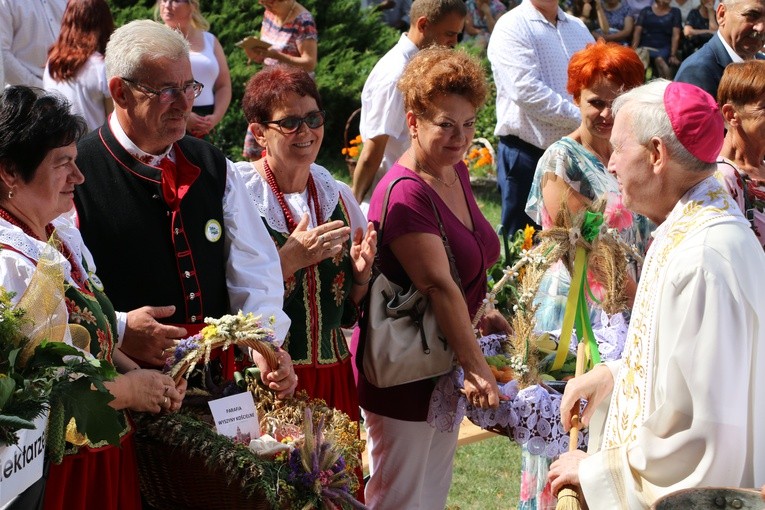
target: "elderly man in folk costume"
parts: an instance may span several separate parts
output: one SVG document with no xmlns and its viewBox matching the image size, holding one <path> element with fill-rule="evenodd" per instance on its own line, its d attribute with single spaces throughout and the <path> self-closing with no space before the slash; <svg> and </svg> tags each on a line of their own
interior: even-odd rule
<svg viewBox="0 0 765 510">
<path fill-rule="evenodd" d="M 569 427 L 582 399 L 587 401 L 581 420 L 597 436 L 596 418 L 607 408 L 601 443 L 591 441 L 589 454 L 579 451 L 565 454 L 551 466 L 549 477 L 555 494 L 564 485 L 576 485 L 591 510 L 646 508 L 663 495 L 689 487 L 708 486 L 754 487 L 765 483 L 765 313 L 761 312 L 765 296 L 765 283 L 762 278 L 765 256 L 739 209 L 713 177 L 715 160 L 723 142 L 723 122 L 713 98 L 694 85 L 658 80 L 622 95 L 614 102 L 615 122 L 611 138 L 613 152 L 608 169 L 618 177 L 625 205 L 659 225 L 646 258 L 622 360 L 598 366 L 587 374 L 569 382 L 560 406 L 565 428 Z"/>
<path fill-rule="evenodd" d="M 218 317 L 238 310 L 275 318 L 273 326 L 277 340 L 284 340 L 291 322 L 282 310 L 283 288 L 278 252 L 258 215 L 248 201 L 247 192 L 232 163 L 216 148 L 202 140 L 186 135 L 186 122 L 202 86 L 193 79 L 188 43 L 181 33 L 150 20 L 136 20 L 115 30 L 108 43 L 105 59 L 108 82 L 115 109 L 105 124 L 79 141 L 76 162 L 86 179 L 75 191 L 75 203 L 80 229 L 98 263 L 99 273 L 117 309 L 136 309 L 127 303 L 152 304 L 118 318 L 122 350 L 143 366 L 161 367 L 174 345 L 173 339 L 197 333 L 205 326 L 204 317 Z M 293 394 L 297 381 L 288 353 L 280 349 L 277 353 L 278 367 L 271 366 L 256 352 L 254 358 L 267 382 L 280 398 Z M 230 379 L 237 365 L 231 348 L 218 358 L 221 376 Z"/>
</svg>

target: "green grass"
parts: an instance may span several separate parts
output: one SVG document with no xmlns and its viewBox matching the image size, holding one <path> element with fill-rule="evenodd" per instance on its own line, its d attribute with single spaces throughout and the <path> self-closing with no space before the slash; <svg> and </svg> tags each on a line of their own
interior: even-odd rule
<svg viewBox="0 0 765 510">
<path fill-rule="evenodd" d="M 501 208 L 499 191 L 498 191 L 495 186 L 488 187 L 484 186 L 474 190 L 474 195 L 481 210 L 486 218 L 496 231 L 501 219 Z"/>
<path fill-rule="evenodd" d="M 455 457 L 453 479 L 447 503 L 447 510 L 505 510 L 516 507 L 519 499 L 520 465 L 521 448 L 506 437 L 501 436 L 458 447 Z"/>
</svg>

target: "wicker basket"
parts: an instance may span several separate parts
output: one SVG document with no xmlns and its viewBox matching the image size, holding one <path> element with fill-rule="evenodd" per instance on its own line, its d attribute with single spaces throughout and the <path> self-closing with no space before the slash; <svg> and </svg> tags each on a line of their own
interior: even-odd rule
<svg viewBox="0 0 765 510">
<path fill-rule="evenodd" d="M 357 118 L 360 114 L 362 108 L 358 108 L 351 113 L 346 122 L 344 132 L 344 147 L 350 147 L 350 142 L 354 137 L 350 135 L 352 134 L 355 127 L 355 132 L 358 132 L 358 122 Z M 346 156 L 345 161 L 347 165 L 349 173 L 352 179 L 354 173 L 357 161 L 353 157 Z"/>
<path fill-rule="evenodd" d="M 248 497 L 238 480 L 228 479 L 222 469 L 211 469 L 206 466 L 205 459 L 200 456 L 190 455 L 186 450 L 172 446 L 141 433 L 136 433 L 136 450 L 139 469 L 139 478 L 141 491 L 147 503 L 157 510 L 229 510 L 233 509 L 252 510 L 265 510 L 270 508 L 263 496 L 256 493 Z"/>
</svg>

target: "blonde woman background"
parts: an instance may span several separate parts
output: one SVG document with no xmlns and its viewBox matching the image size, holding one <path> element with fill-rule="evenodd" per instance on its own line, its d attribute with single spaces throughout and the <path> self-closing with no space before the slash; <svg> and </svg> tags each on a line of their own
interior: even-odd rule
<svg viewBox="0 0 765 510">
<path fill-rule="evenodd" d="M 193 78 L 204 86 L 200 95 L 195 99 L 187 124 L 187 131 L 194 136 L 201 137 L 209 135 L 226 113 L 232 97 L 232 89 L 229 69 L 223 48 L 215 36 L 209 32 L 210 24 L 201 13 L 199 0 L 158 0 L 155 9 L 155 18 L 160 18 L 164 24 L 181 32 L 189 42 Z"/>
</svg>

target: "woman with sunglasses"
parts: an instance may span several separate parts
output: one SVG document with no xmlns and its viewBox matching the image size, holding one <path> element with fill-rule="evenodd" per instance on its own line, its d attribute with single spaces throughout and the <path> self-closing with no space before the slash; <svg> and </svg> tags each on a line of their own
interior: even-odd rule
<svg viewBox="0 0 765 510">
<path fill-rule="evenodd" d="M 306 71 L 294 67 L 278 65 L 267 67 L 252 77 L 246 86 L 242 106 L 251 131 L 260 145 L 265 148 L 265 156 L 256 162 L 241 162 L 237 164 L 256 207 L 278 248 L 285 285 L 284 309 L 292 322 L 284 346 L 291 356 L 298 379 L 297 391 L 305 389 L 310 396 L 325 400 L 329 406 L 343 411 L 354 420 L 359 420 L 359 407 L 352 370 L 351 357 L 341 327 L 354 325 L 357 314 L 357 306 L 367 291 L 376 245 L 376 233 L 361 211 L 348 185 L 335 180 L 326 169 L 314 163 L 323 139 L 325 116 L 316 84 Z"/>
</svg>

